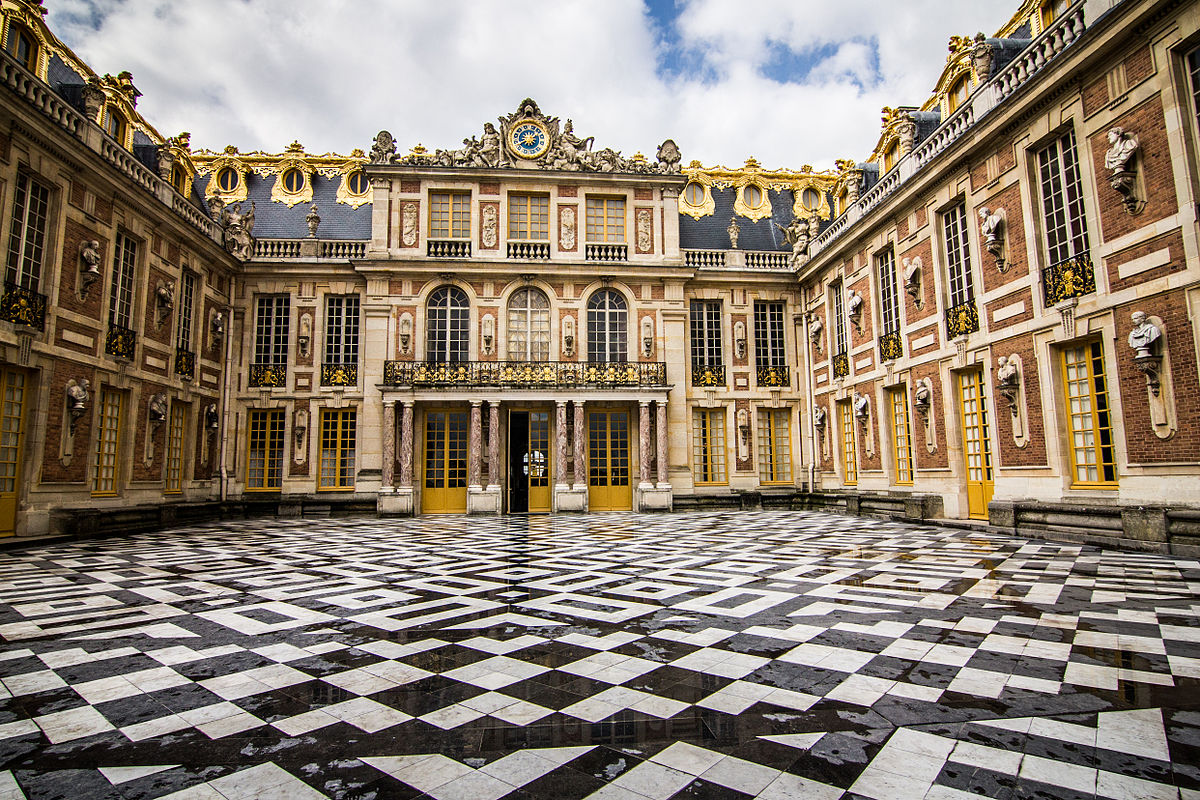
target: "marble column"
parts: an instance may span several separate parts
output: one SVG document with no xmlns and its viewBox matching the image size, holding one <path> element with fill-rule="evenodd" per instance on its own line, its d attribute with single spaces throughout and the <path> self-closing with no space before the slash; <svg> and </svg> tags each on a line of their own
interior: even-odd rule
<svg viewBox="0 0 1200 800">
<path fill-rule="evenodd" d="M 566 485 L 567 459 L 567 429 L 566 400 L 556 400 L 556 423 L 555 427 L 556 441 L 555 464 L 555 485 L 561 487 Z"/>
<path fill-rule="evenodd" d="M 501 471 L 500 458 L 500 446 L 499 401 L 489 401 L 489 431 L 488 444 L 489 488 L 499 488 Z"/>
<path fill-rule="evenodd" d="M 411 488 L 413 484 L 413 468 L 414 434 L 413 429 L 414 401 L 405 400 L 403 406 L 401 423 L 400 462 L 400 487 Z"/>
<path fill-rule="evenodd" d="M 389 492 L 394 490 L 395 436 L 395 400 L 383 400 L 382 436 L 382 490 Z"/>
<path fill-rule="evenodd" d="M 650 411 L 648 399 L 639 400 L 639 488 L 650 488 Z"/>
<path fill-rule="evenodd" d="M 577 400 L 573 401 L 574 410 L 574 488 L 586 488 L 588 484 L 588 478 L 586 468 L 586 447 L 587 435 L 586 420 L 583 401 Z"/>
<path fill-rule="evenodd" d="M 657 467 L 657 483 L 660 488 L 665 488 L 668 483 L 668 436 L 667 405 L 665 401 L 659 399 L 656 403 L 657 419 L 656 423 L 657 443 L 656 451 Z"/>
<path fill-rule="evenodd" d="M 482 456 L 481 429 L 481 400 L 471 400 L 470 421 L 468 448 L 468 487 L 481 488 L 481 460 Z"/>
</svg>

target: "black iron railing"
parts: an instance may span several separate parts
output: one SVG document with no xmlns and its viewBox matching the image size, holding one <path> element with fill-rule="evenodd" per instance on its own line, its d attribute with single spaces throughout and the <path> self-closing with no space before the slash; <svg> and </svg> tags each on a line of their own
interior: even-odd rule
<svg viewBox="0 0 1200 800">
<path fill-rule="evenodd" d="M 1043 287 L 1046 306 L 1052 306 L 1069 299 L 1097 291 L 1093 263 L 1087 254 L 1071 258 L 1053 265 L 1043 270 Z"/>
<path fill-rule="evenodd" d="M 357 386 L 358 374 L 358 363 L 323 363 L 321 369 L 320 381 L 322 386 Z"/>
<path fill-rule="evenodd" d="M 638 363 L 578 363 L 556 362 L 413 362 L 388 360 L 384 365 L 383 385 L 392 386 L 409 386 L 425 388 L 450 388 L 488 386 L 514 388 L 599 387 L 657 387 L 666 385 L 666 365 L 662 362 Z"/>
<path fill-rule="evenodd" d="M 44 331 L 47 302 L 46 296 L 30 289 L 25 288 L 13 283 L 5 282 L 3 294 L 0 298 L 0 319 Z"/>
<path fill-rule="evenodd" d="M 699 387 L 724 387 L 726 383 L 726 370 L 724 365 L 714 365 L 692 364 L 692 385 Z"/>
<path fill-rule="evenodd" d="M 974 300 L 970 299 L 948 309 L 946 313 L 946 324 L 948 337 L 952 339 L 960 336 L 964 336 L 979 330 L 980 324 L 978 310 Z"/>
<path fill-rule="evenodd" d="M 790 384 L 790 372 L 788 367 L 784 366 L 757 366 L 756 378 L 757 386 L 761 388 L 787 388 Z"/>
<path fill-rule="evenodd" d="M 835 353 L 832 359 L 833 376 L 836 378 L 846 377 L 849 373 L 849 358 L 846 352 Z"/>
<path fill-rule="evenodd" d="M 174 373 L 187 380 L 193 380 L 195 373 L 195 354 L 191 351 L 185 348 L 177 347 L 175 352 L 174 369 Z"/>
<path fill-rule="evenodd" d="M 137 332 L 114 323 L 110 323 L 105 339 L 104 352 L 109 355 L 128 360 L 134 359 L 137 336 Z"/>
<path fill-rule="evenodd" d="M 287 364 L 251 364 L 249 374 L 249 386 L 253 388 L 277 388 L 286 387 L 287 371 Z"/>
<path fill-rule="evenodd" d="M 879 338 L 879 342 L 880 359 L 886 361 L 895 360 L 903 357 L 903 347 L 901 335 L 897 332 L 890 332 L 882 334 Z"/>
</svg>

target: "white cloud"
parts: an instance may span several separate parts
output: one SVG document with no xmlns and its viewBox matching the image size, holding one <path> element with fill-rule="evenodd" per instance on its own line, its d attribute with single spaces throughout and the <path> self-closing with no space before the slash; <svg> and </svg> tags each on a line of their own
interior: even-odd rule
<svg viewBox="0 0 1200 800">
<path fill-rule="evenodd" d="M 886 4 L 865 0 L 763 0 L 735 3 L 724 0 L 690 0 L 679 9 L 678 28 L 681 44 L 711 70 L 706 81 L 700 74 L 659 75 L 657 32 L 639 0 L 530 0 L 517 4 L 453 0 L 431 3 L 408 0 L 54 0 L 48 22 L 99 73 L 130 69 L 143 95 L 139 108 L 165 136 L 189 129 L 196 147 L 281 150 L 296 137 L 311 151 L 366 149 L 378 129 L 389 129 L 403 146 L 452 147 L 531 95 L 547 113 L 574 118 L 577 132 L 630 154 L 638 150 L 651 156 L 662 138 L 674 137 L 689 160 L 735 165 L 753 154 L 767 166 L 828 166 L 837 157 L 865 157 L 877 138 L 880 106 L 921 103 L 942 68 L 948 36 L 998 28 L 1012 11 L 981 0 L 918 0 Z M 783 45 L 814 62 L 802 82 L 776 80 L 762 74 L 770 45 Z"/>
</svg>

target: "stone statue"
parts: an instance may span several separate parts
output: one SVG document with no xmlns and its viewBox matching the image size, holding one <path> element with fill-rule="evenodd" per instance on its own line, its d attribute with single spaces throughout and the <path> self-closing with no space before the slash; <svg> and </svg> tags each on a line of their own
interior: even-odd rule
<svg viewBox="0 0 1200 800">
<path fill-rule="evenodd" d="M 671 139 L 666 139 L 659 147 L 657 151 L 657 161 L 661 172 L 665 174 L 680 174 L 681 154 L 675 142 Z"/>
<path fill-rule="evenodd" d="M 985 83 L 990 79 L 994 56 L 992 45 L 988 43 L 986 35 L 980 32 L 975 36 L 971 54 L 973 71 L 979 84 Z"/>
<path fill-rule="evenodd" d="M 922 419 L 924 424 L 928 427 L 929 421 L 929 416 L 932 404 L 932 381 L 927 377 L 916 382 L 914 393 L 914 409 Z"/>
<path fill-rule="evenodd" d="M 236 258 L 243 260 L 249 259 L 253 251 L 254 239 L 252 234 L 254 225 L 255 211 L 255 206 L 252 201 L 250 212 L 242 212 L 240 203 L 222 209 L 221 216 L 221 223 L 224 230 L 224 241 L 226 249 Z"/>
<path fill-rule="evenodd" d="M 170 313 L 173 309 L 174 305 L 174 291 L 175 287 L 174 282 L 169 280 L 165 281 L 160 280 L 157 284 L 155 292 L 156 310 L 156 322 L 161 325 L 163 321 Z"/>
<path fill-rule="evenodd" d="M 1018 359 L 1014 356 L 1000 356 L 998 363 L 997 376 L 997 386 L 1001 394 L 1008 403 L 1014 416 L 1018 413 L 1018 396 L 1021 378 Z"/>
<path fill-rule="evenodd" d="M 215 430 L 219 424 L 219 417 L 216 404 L 209 404 L 205 409 L 204 413 L 206 426 L 210 429 Z"/>
<path fill-rule="evenodd" d="M 823 432 L 826 426 L 827 416 L 827 410 L 822 406 L 816 405 L 813 409 L 813 419 L 814 425 L 818 430 Z"/>
<path fill-rule="evenodd" d="M 907 118 L 896 126 L 899 140 L 899 151 L 901 156 L 906 155 L 911 152 L 915 145 L 915 141 L 917 132 L 917 124 L 909 118 Z"/>
<path fill-rule="evenodd" d="M 1105 168 L 1115 173 L 1126 170 L 1129 162 L 1140 145 L 1136 133 L 1128 132 L 1118 126 L 1109 130 L 1107 135 L 1110 146 L 1105 155 Z"/>
<path fill-rule="evenodd" d="M 853 402 L 853 408 L 855 416 L 861 421 L 865 421 L 870 416 L 870 399 L 868 395 L 855 392 Z"/>
<path fill-rule="evenodd" d="M 479 157 L 484 167 L 498 167 L 501 159 L 501 144 L 499 134 L 492 123 L 488 122 L 484 126 L 484 132 L 479 145 Z"/>
<path fill-rule="evenodd" d="M 804 220 L 799 218 L 794 218 L 786 227 L 775 223 L 778 228 L 783 232 L 786 240 L 792 247 L 791 261 L 793 266 L 802 266 L 807 260 L 807 250 L 810 239 L 808 223 Z"/>
<path fill-rule="evenodd" d="M 210 325 L 214 349 L 224 339 L 225 331 L 225 316 L 223 311 L 219 310 L 212 317 Z"/>
<path fill-rule="evenodd" d="M 573 121 L 568 119 L 560 136 L 558 142 L 559 157 L 556 161 L 556 167 L 560 161 L 564 166 L 557 168 L 577 169 L 587 162 L 587 154 L 594 142 L 594 137 L 589 137 L 582 139 L 575 135 L 573 131 Z"/>
<path fill-rule="evenodd" d="M 69 424 L 70 435 L 74 435 L 77 422 L 87 412 L 87 404 L 90 398 L 89 392 L 90 384 L 89 379 L 82 379 L 77 382 L 73 379 L 67 381 L 66 394 L 70 419 Z"/>
<path fill-rule="evenodd" d="M 81 293 L 86 294 L 91 284 L 100 277 L 99 265 L 101 258 L 99 251 L 99 242 L 94 240 L 80 242 L 80 283 Z"/>
<path fill-rule="evenodd" d="M 729 236 L 731 249 L 737 249 L 740 232 L 740 227 L 736 220 L 737 219 L 731 219 L 730 223 L 726 230 Z"/>
<path fill-rule="evenodd" d="M 855 327 L 857 331 L 861 331 L 861 323 L 862 307 L 863 301 L 861 296 L 856 290 L 850 289 L 847 295 L 847 313 L 852 323 Z"/>
<path fill-rule="evenodd" d="M 921 257 L 903 258 L 905 290 L 918 308 L 921 304 L 921 284 L 923 264 Z"/>
<path fill-rule="evenodd" d="M 318 207 L 313 205 L 305 219 L 308 227 L 308 238 L 316 238 L 318 227 L 321 221 L 321 218 L 318 213 Z"/>
<path fill-rule="evenodd" d="M 1154 350 L 1155 344 L 1161 335 L 1161 331 L 1154 323 L 1150 321 L 1147 314 L 1141 311 L 1134 311 L 1131 317 L 1134 326 L 1128 337 L 1129 346 L 1135 350 L 1135 358 L 1146 358 L 1155 356 Z"/>
<path fill-rule="evenodd" d="M 488 248 L 492 248 L 496 246 L 498 241 L 498 214 L 497 207 L 492 204 L 485 204 L 482 209 L 481 242 L 482 246 Z"/>
<path fill-rule="evenodd" d="M 1004 221 L 1003 209 L 996 209 L 995 213 L 986 206 L 979 208 L 978 214 L 980 222 L 980 233 L 985 249 L 996 258 L 998 267 L 1003 271 L 1004 267 L 1002 256 L 1003 245 L 1002 236 Z"/>
<path fill-rule="evenodd" d="M 810 341 L 820 350 L 823 330 L 823 323 L 820 317 L 813 316 L 809 332 Z"/>
<path fill-rule="evenodd" d="M 394 158 L 396 151 L 395 141 L 389 131 L 381 130 L 376 136 L 373 144 L 371 148 L 370 159 L 370 163 L 375 164 L 383 164 L 390 163 Z"/>
<path fill-rule="evenodd" d="M 311 314 L 305 313 L 300 316 L 298 339 L 298 343 L 300 347 L 301 355 L 307 357 L 312 334 L 312 318 Z"/>
<path fill-rule="evenodd" d="M 163 393 L 157 393 L 150 398 L 148 405 L 149 420 L 153 423 L 161 423 L 167 418 L 167 396 Z"/>
</svg>

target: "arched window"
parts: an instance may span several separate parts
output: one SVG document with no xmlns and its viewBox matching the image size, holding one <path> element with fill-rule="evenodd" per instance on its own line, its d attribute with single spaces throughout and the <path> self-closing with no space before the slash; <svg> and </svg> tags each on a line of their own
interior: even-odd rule
<svg viewBox="0 0 1200 800">
<path fill-rule="evenodd" d="M 611 289 L 606 289 L 595 292 L 588 301 L 587 333 L 588 347 L 588 361 L 595 363 L 622 362 L 627 361 L 627 303 L 621 294 Z"/>
<path fill-rule="evenodd" d="M 426 360 L 436 362 L 456 362 L 468 360 L 469 330 L 469 303 L 466 295 L 460 288 L 445 285 L 433 292 L 428 301 L 426 327 L 427 333 Z"/>
<path fill-rule="evenodd" d="M 122 146 L 125 146 L 127 125 L 124 115 L 113 106 L 110 105 L 105 108 L 105 129 L 108 134 Z"/>
<path fill-rule="evenodd" d="M 951 85 L 947 93 L 948 109 L 951 114 L 965 102 L 969 94 L 969 87 L 968 76 L 965 74 L 955 80 Z"/>
<path fill-rule="evenodd" d="M 187 172 L 183 167 L 177 165 L 172 167 L 171 178 L 172 186 L 180 193 L 185 195 L 189 194 L 189 184 Z"/>
<path fill-rule="evenodd" d="M 535 288 L 527 288 L 516 291 L 509 299 L 507 323 L 508 359 L 514 361 L 548 361 L 550 352 L 550 303 L 544 292 Z"/>
<path fill-rule="evenodd" d="M 37 74 L 39 52 L 38 43 L 31 31 L 21 25 L 14 23 L 10 23 L 5 49 L 11 55 L 24 67 L 31 72 Z"/>
</svg>

